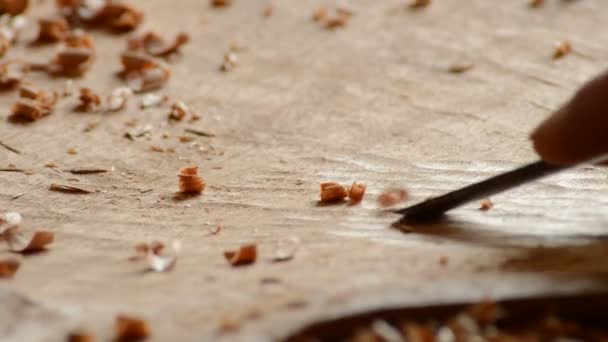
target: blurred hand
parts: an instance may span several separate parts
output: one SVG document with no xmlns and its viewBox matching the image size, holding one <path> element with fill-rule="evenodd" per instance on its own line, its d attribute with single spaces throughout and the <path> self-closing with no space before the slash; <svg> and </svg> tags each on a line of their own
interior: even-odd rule
<svg viewBox="0 0 608 342">
<path fill-rule="evenodd" d="M 538 127 L 531 136 L 536 152 L 547 162 L 559 165 L 570 165 L 590 160 L 608 153 L 608 71 L 598 77 L 585 84 L 567 103 Z"/>
</svg>

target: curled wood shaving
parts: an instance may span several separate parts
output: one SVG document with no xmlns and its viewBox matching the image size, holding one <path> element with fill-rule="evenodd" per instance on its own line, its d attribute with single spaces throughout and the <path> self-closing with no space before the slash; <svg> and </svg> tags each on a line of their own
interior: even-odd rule
<svg viewBox="0 0 608 342">
<path fill-rule="evenodd" d="M 29 122 L 37 120 L 52 113 L 53 110 L 58 97 L 57 93 L 46 90 L 40 90 L 30 86 L 26 87 L 22 87 L 19 93 L 20 99 L 13 105 L 9 119 L 10 121 L 19 122 Z"/>
<path fill-rule="evenodd" d="M 18 60 L 10 60 L 0 64 L 0 89 L 12 89 L 18 86 L 23 80 L 27 74 L 29 72 L 30 68 L 28 64 L 22 61 Z"/>
<path fill-rule="evenodd" d="M 227 261 L 233 266 L 242 266 L 251 264 L 256 262 L 257 254 L 257 246 L 253 244 L 245 245 L 240 247 L 237 251 L 225 251 L 224 255 Z"/>
<path fill-rule="evenodd" d="M 279 242 L 276 250 L 275 255 L 272 259 L 273 262 L 283 262 L 291 260 L 294 258 L 296 253 L 299 248 L 300 244 L 300 239 L 296 237 L 290 237 L 289 239 L 281 240 Z"/>
<path fill-rule="evenodd" d="M 50 191 L 60 192 L 74 194 L 87 194 L 92 193 L 92 191 L 85 189 L 77 187 L 72 186 L 55 184 L 51 184 L 49 188 Z"/>
<path fill-rule="evenodd" d="M 112 91 L 111 95 L 107 99 L 107 105 L 106 110 L 110 112 L 114 112 L 119 111 L 124 109 L 129 99 L 133 94 L 133 89 L 126 87 L 119 87 Z"/>
<path fill-rule="evenodd" d="M 80 89 L 80 93 L 79 98 L 80 104 L 76 107 L 78 111 L 90 112 L 99 109 L 101 106 L 101 97 L 95 92 L 89 88 L 84 87 Z"/>
<path fill-rule="evenodd" d="M 179 176 L 179 189 L 181 193 L 186 194 L 200 194 L 205 189 L 206 183 L 198 174 L 198 167 L 185 167 L 180 170 Z"/>
<path fill-rule="evenodd" d="M 213 133 L 208 132 L 196 129 L 191 128 L 187 128 L 183 130 L 187 133 L 190 133 L 198 136 L 209 137 L 214 137 L 217 136 Z"/>
<path fill-rule="evenodd" d="M 219 8 L 223 7 L 227 7 L 233 4 L 233 0 L 210 0 L 210 5 L 213 7 Z"/>
<path fill-rule="evenodd" d="M 20 263 L 18 260 L 14 259 L 3 259 L 5 260 L 0 260 L 0 279 L 5 278 L 12 278 L 19 268 L 20 267 Z"/>
<path fill-rule="evenodd" d="M 232 70 L 238 66 L 238 59 L 237 55 L 233 52 L 229 52 L 224 55 L 223 62 L 220 67 L 220 71 L 227 72 Z"/>
<path fill-rule="evenodd" d="M 347 196 L 347 189 L 342 185 L 338 183 L 334 182 L 325 182 L 320 184 L 320 201 L 323 203 L 328 203 L 340 201 L 344 200 Z"/>
<path fill-rule="evenodd" d="M 554 59 L 559 59 L 564 57 L 572 52 L 572 46 L 570 42 L 566 40 L 562 41 L 555 44 L 555 48 L 553 56 Z"/>
<path fill-rule="evenodd" d="M 405 201 L 409 198 L 409 194 L 406 189 L 394 188 L 393 189 L 389 189 L 380 194 L 378 198 L 378 202 L 381 207 L 389 207 Z"/>
<path fill-rule="evenodd" d="M 120 315 L 116 317 L 115 323 L 115 327 L 116 341 L 124 342 L 131 341 L 141 341 L 148 338 L 150 335 L 150 329 L 147 323 L 142 319 L 138 317 L 124 315 Z"/>
<path fill-rule="evenodd" d="M 172 75 L 169 69 L 166 65 L 160 64 L 145 55 L 133 52 L 127 52 L 122 54 L 121 61 L 124 69 L 118 75 L 125 80 L 128 86 L 136 92 L 144 92 L 158 89 L 165 85 Z"/>
<path fill-rule="evenodd" d="M 543 0 L 529 0 L 529 7 L 536 8 L 540 7 L 546 2 Z"/>
<path fill-rule="evenodd" d="M 45 18 L 39 19 L 39 29 L 38 36 L 35 42 L 42 43 L 52 43 L 61 41 L 67 38 L 70 28 L 68 22 L 62 17 L 52 17 L 50 18 Z"/>
<path fill-rule="evenodd" d="M 69 34 L 64 41 L 65 45 L 64 49 L 57 54 L 46 66 L 37 66 L 37 69 L 44 71 L 56 76 L 75 77 L 81 76 L 89 70 L 93 63 L 95 54 L 94 42 L 92 36 L 80 30 L 76 30 Z"/>
<path fill-rule="evenodd" d="M 14 227 L 4 231 L 4 239 L 12 252 L 21 253 L 30 253 L 42 251 L 50 244 L 54 241 L 54 233 L 47 231 L 37 231 L 32 234 L 25 235 L 24 233 L 20 232 L 19 228 Z"/>
<path fill-rule="evenodd" d="M 0 3 L 0 15 L 5 13 L 9 14 L 13 16 L 23 13 L 27 10 L 29 4 L 29 0 L 2 0 Z"/>
<path fill-rule="evenodd" d="M 125 2 L 108 0 L 56 0 L 61 13 L 73 24 L 84 24 L 96 27 L 102 27 L 112 31 L 121 32 L 132 31 L 140 25 L 143 19 L 143 15 L 142 11 Z"/>
<path fill-rule="evenodd" d="M 461 74 L 473 69 L 474 65 L 471 63 L 455 63 L 448 66 L 448 70 L 450 73 L 457 74 Z"/>
<path fill-rule="evenodd" d="M 366 189 L 366 185 L 362 183 L 356 182 L 354 182 L 348 190 L 348 197 L 351 203 L 355 204 L 361 202 L 364 196 Z"/>
<path fill-rule="evenodd" d="M 78 330 L 70 333 L 67 337 L 67 342 L 93 342 L 95 341 L 95 337 L 93 333 L 89 331 L 83 330 Z"/>
<path fill-rule="evenodd" d="M 484 211 L 488 211 L 494 207 L 494 203 L 489 199 L 483 199 L 480 203 L 480 205 L 479 210 Z"/>
<path fill-rule="evenodd" d="M 189 35 L 183 32 L 178 34 L 169 42 L 159 35 L 153 32 L 147 32 L 145 34 L 131 38 L 128 42 L 128 49 L 134 51 L 140 51 L 142 50 L 153 56 L 162 57 L 167 57 L 179 53 L 182 46 L 188 43 L 190 39 Z"/>
</svg>

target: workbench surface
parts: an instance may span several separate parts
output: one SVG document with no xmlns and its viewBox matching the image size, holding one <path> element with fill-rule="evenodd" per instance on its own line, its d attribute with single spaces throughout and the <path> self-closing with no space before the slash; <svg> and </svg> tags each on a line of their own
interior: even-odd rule
<svg viewBox="0 0 608 342">
<path fill-rule="evenodd" d="M 144 27 L 171 34 L 182 30 L 192 36 L 181 57 L 169 63 L 174 76 L 162 92 L 198 111 L 202 118 L 196 122 L 167 123 L 168 107 L 140 110 L 135 100 L 124 113 L 74 113 L 75 98 L 62 99 L 53 114 L 26 126 L 0 122 L 0 141 L 22 151 L 21 155 L 0 148 L 0 168 L 12 164 L 32 173 L 0 172 L 0 211 L 16 211 L 24 215 L 24 228 L 52 230 L 57 241 L 45 253 L 23 256 L 15 279 L 0 281 L 0 339 L 8 341 L 58 341 L 75 328 L 91 329 L 102 341 L 112 337 L 116 314 L 138 315 L 149 321 L 154 341 L 259 340 L 279 339 L 317 320 L 371 309 L 598 290 L 606 287 L 608 243 L 602 238 L 608 230 L 608 184 L 605 170 L 589 167 L 577 169 L 493 198 L 495 208 L 481 213 L 476 203 L 454 211 L 449 222 L 428 227 L 394 227 L 399 217 L 378 208 L 376 196 L 391 185 L 409 188 L 412 203 L 537 159 L 528 138 L 530 130 L 566 100 L 579 85 L 605 68 L 608 55 L 607 0 L 549 1 L 542 7 L 531 10 L 524 1 L 438 0 L 425 9 L 410 10 L 404 1 L 345 1 L 354 14 L 345 27 L 327 31 L 310 19 L 315 7 L 335 5 L 325 1 L 275 1 L 272 17 L 261 16 L 268 1 L 236 0 L 232 6 L 216 10 L 203 0 L 132 1 L 146 13 Z M 125 37 L 94 30 L 98 56 L 92 71 L 74 83 L 106 94 L 118 86 L 119 54 L 125 47 Z M 176 268 L 168 273 L 146 273 L 142 264 L 128 261 L 137 242 L 181 240 L 182 248 Z M 317 206 L 321 181 L 365 182 L 368 191 L 361 205 Z M 176 199 L 178 169 L 197 165 L 208 187 L 199 197 Z M 247 243 L 257 243 L 259 254 L 256 264 L 237 268 L 229 266 L 222 253 Z M 278 244 L 295 237 L 300 241 L 294 260 L 272 263 Z M 17 46 L 9 55 L 44 61 L 56 48 Z M 240 46 L 238 67 L 226 73 L 218 71 L 224 54 L 235 42 Z M 123 136 L 135 118 L 138 125 L 152 125 L 150 137 L 131 141 Z M 78 195 L 48 191 L 50 183 L 69 184 L 94 190 L 92 194 Z M 61 170 L 88 167 L 115 169 L 105 174 L 75 175 L 45 167 L 51 161 Z M 196 144 L 177 141 L 187 127 L 213 132 L 216 137 L 195 137 Z M 570 40 L 575 51 L 559 60 L 552 59 L 555 41 Z M 52 1 L 34 5 L 30 21 L 53 12 Z M 61 88 L 66 81 L 39 75 L 33 79 L 40 86 Z M 445 68 L 454 63 L 473 63 L 474 69 L 462 74 L 450 74 Z M 0 96 L 5 119 L 17 95 L 9 92 Z M 176 149 L 174 153 L 151 151 L 151 146 Z M 2 244 L 0 258 L 12 256 Z M 223 228 L 218 235 L 209 234 L 219 223 Z M 237 326 L 235 331 L 225 332 L 228 321 Z M 88 133 L 82 131 L 93 122 L 99 125 Z"/>
</svg>

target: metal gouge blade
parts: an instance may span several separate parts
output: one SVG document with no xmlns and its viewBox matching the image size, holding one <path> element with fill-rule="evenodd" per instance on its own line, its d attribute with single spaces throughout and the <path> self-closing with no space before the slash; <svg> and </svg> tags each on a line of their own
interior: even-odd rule
<svg viewBox="0 0 608 342">
<path fill-rule="evenodd" d="M 450 210 L 472 201 L 479 200 L 515 187 L 564 170 L 569 168 L 569 166 L 559 166 L 550 164 L 540 160 L 513 170 L 448 193 L 438 197 L 432 198 L 418 204 L 402 209 L 394 211 L 404 216 L 405 221 L 427 221 L 439 218 L 445 213 Z"/>
</svg>

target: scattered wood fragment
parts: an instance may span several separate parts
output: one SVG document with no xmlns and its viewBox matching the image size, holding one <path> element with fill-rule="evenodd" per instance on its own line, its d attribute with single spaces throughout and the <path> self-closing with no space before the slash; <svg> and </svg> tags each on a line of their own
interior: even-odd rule
<svg viewBox="0 0 608 342">
<path fill-rule="evenodd" d="M 546 2 L 543 0 L 529 0 L 528 5 L 532 8 L 537 8 L 542 6 Z"/>
<path fill-rule="evenodd" d="M 365 194 L 366 189 L 366 185 L 362 183 L 358 182 L 353 182 L 353 183 L 348 190 L 348 197 L 352 205 L 361 202 Z"/>
<path fill-rule="evenodd" d="M 30 65 L 20 60 L 9 60 L 0 64 L 0 90 L 13 89 L 20 85 L 23 80 L 27 74 L 30 70 Z"/>
<path fill-rule="evenodd" d="M 80 169 L 73 169 L 63 170 L 63 172 L 68 172 L 74 174 L 81 175 L 94 174 L 105 173 L 113 171 L 113 167 L 112 169 L 107 169 L 87 168 L 84 168 Z"/>
<path fill-rule="evenodd" d="M 176 102 L 171 105 L 171 110 L 169 114 L 169 119 L 172 120 L 179 121 L 183 120 L 188 113 L 189 113 L 189 109 L 183 102 L 179 101 Z"/>
<path fill-rule="evenodd" d="M 162 96 L 158 94 L 150 93 L 146 94 L 144 94 L 141 99 L 140 108 L 143 109 L 154 107 L 157 107 L 165 103 L 169 100 L 168 96 Z"/>
<path fill-rule="evenodd" d="M 179 136 L 178 139 L 181 143 L 188 143 L 193 141 L 194 139 L 193 137 L 187 136 Z"/>
<path fill-rule="evenodd" d="M 223 61 L 220 67 L 220 70 L 224 72 L 228 72 L 232 70 L 238 66 L 238 56 L 233 52 L 229 52 L 224 55 Z"/>
<path fill-rule="evenodd" d="M 68 148 L 67 153 L 73 155 L 74 155 L 78 154 L 78 149 L 73 147 L 72 148 Z"/>
<path fill-rule="evenodd" d="M 448 66 L 448 72 L 455 74 L 461 74 L 466 72 L 474 68 L 474 65 L 471 63 L 455 63 Z"/>
<path fill-rule="evenodd" d="M 165 149 L 157 145 L 152 145 L 151 147 L 150 145 L 150 150 L 154 152 L 164 153 L 165 151 Z"/>
<path fill-rule="evenodd" d="M 133 341 L 141 341 L 147 339 L 151 334 L 150 329 L 146 321 L 138 317 L 133 316 L 121 315 L 117 315 L 115 322 L 115 329 L 116 341 L 122 342 Z"/>
<path fill-rule="evenodd" d="M 29 172 L 25 170 L 12 167 L 8 167 L 10 168 L 0 168 L 0 172 L 13 172 L 22 173 L 26 173 Z"/>
<path fill-rule="evenodd" d="M 289 237 L 291 238 L 280 240 L 275 251 L 275 255 L 272 259 L 272 262 L 278 263 L 279 262 L 284 262 L 292 260 L 295 256 L 296 253 L 299 248 L 300 242 L 299 238 L 295 237 Z"/>
<path fill-rule="evenodd" d="M 447 266 L 449 262 L 449 257 L 445 256 L 441 256 L 439 259 L 439 264 L 442 266 Z"/>
<path fill-rule="evenodd" d="M 257 256 L 257 246 L 253 244 L 245 245 L 240 247 L 237 251 L 225 251 L 224 255 L 227 261 L 233 266 L 240 266 L 249 265 L 255 263 Z"/>
<path fill-rule="evenodd" d="M 95 342 L 95 337 L 93 333 L 89 331 L 83 330 L 78 330 L 71 332 L 67 337 L 67 342 Z"/>
<path fill-rule="evenodd" d="M 20 263 L 18 260 L 14 259 L 10 258 L 12 259 L 6 259 L 0 260 L 0 279 L 7 278 L 13 278 L 13 277 L 19 268 L 20 267 Z"/>
<path fill-rule="evenodd" d="M 125 2 L 121 2 L 108 0 L 88 1 L 62 0 L 57 0 L 57 5 L 60 11 L 71 24 L 76 25 L 84 25 L 103 28 L 115 32 L 127 32 L 136 29 L 141 23 L 143 19 L 143 14 L 141 10 Z"/>
<path fill-rule="evenodd" d="M 185 194 L 199 194 L 205 190 L 206 183 L 198 174 L 198 167 L 185 167 L 180 170 L 179 176 L 179 189 L 180 193 Z"/>
<path fill-rule="evenodd" d="M 209 230 L 209 234 L 212 235 L 217 235 L 221 232 L 223 228 L 221 224 L 218 224 L 214 227 L 210 227 Z"/>
<path fill-rule="evenodd" d="M 9 117 L 9 121 L 16 122 L 31 122 L 39 119 L 52 113 L 58 97 L 57 93 L 46 90 L 40 90 L 30 86 L 24 86 L 20 88 L 19 99 L 13 106 Z"/>
<path fill-rule="evenodd" d="M 140 243 L 135 246 L 135 255 L 129 258 L 130 261 L 146 260 L 147 270 L 154 272 L 167 272 L 173 270 L 177 264 L 178 254 L 181 248 L 180 242 L 174 241 L 172 245 L 172 251 L 168 254 L 163 253 L 165 249 L 163 243 L 159 241 L 153 241 L 149 243 Z"/>
<path fill-rule="evenodd" d="M 345 199 L 348 195 L 346 187 L 338 183 L 334 182 L 325 182 L 320 184 L 320 203 L 331 203 L 341 201 Z"/>
<path fill-rule="evenodd" d="M 488 211 L 494 207 L 494 203 L 489 199 L 483 199 L 480 203 L 479 211 Z"/>
<path fill-rule="evenodd" d="M 149 31 L 140 36 L 132 37 L 128 42 L 128 49 L 132 51 L 143 51 L 150 55 L 158 57 L 168 57 L 180 53 L 180 49 L 189 42 L 190 38 L 188 34 L 183 32 L 177 34 L 170 42 L 154 32 Z"/>
<path fill-rule="evenodd" d="M 93 192 L 93 191 L 77 187 L 65 185 L 55 184 L 51 184 L 49 188 L 50 191 L 60 192 L 74 194 L 89 194 Z"/>
<path fill-rule="evenodd" d="M 323 27 L 330 30 L 346 26 L 349 20 L 352 16 L 354 14 L 352 10 L 344 7 L 340 7 L 336 8 L 331 11 L 324 7 L 319 7 L 313 12 L 312 17 L 312 21 L 319 23 Z"/>
<path fill-rule="evenodd" d="M 55 76 L 72 77 L 79 77 L 85 74 L 91 67 L 95 58 L 95 49 L 93 39 L 91 35 L 81 30 L 74 30 L 64 39 L 64 48 L 46 65 L 32 65 L 32 69 L 43 71 Z"/>
<path fill-rule="evenodd" d="M 233 0 L 210 0 L 210 5 L 213 7 L 218 8 L 227 7 L 233 4 Z"/>
<path fill-rule="evenodd" d="M 19 35 L 27 25 L 27 19 L 22 15 L 2 15 L 0 18 L 0 57 L 3 57 L 8 51 L 11 48 L 12 44 L 16 42 Z M 19 2 L 19 0 L 12 0 L 15 2 Z"/>
<path fill-rule="evenodd" d="M 409 5 L 410 8 L 414 9 L 418 9 L 426 7 L 430 5 L 431 4 L 431 0 L 413 0 Z"/>
<path fill-rule="evenodd" d="M 28 7 L 30 1 L 26 0 L 2 0 L 0 3 L 0 14 L 8 14 L 13 16 L 24 13 Z"/>
<path fill-rule="evenodd" d="M 124 69 L 118 74 L 134 92 L 139 93 L 158 89 L 162 87 L 167 83 L 171 76 L 170 70 L 166 65 L 158 63 L 150 58 L 142 54 L 130 51 L 128 51 L 122 54 L 121 61 Z"/>
<path fill-rule="evenodd" d="M 184 132 L 193 134 L 198 136 L 207 137 L 213 137 L 217 136 L 213 133 L 197 129 L 190 128 L 186 128 L 185 127 Z"/>
<path fill-rule="evenodd" d="M 122 110 L 126 107 L 128 100 L 132 97 L 133 93 L 132 89 L 128 87 L 121 87 L 114 89 L 107 99 L 106 104 L 106 110 L 109 112 L 116 112 Z"/>
<path fill-rule="evenodd" d="M 5 231 L 9 229 L 18 227 L 21 223 L 22 222 L 22 218 L 21 214 L 14 212 L 8 212 L 0 214 L 0 237 L 2 237 Z"/>
<path fill-rule="evenodd" d="M 80 102 L 76 108 L 76 110 L 86 112 L 90 112 L 98 110 L 101 106 L 101 97 L 95 92 L 92 89 L 85 87 L 80 88 L 80 92 L 79 99 Z"/>
<path fill-rule="evenodd" d="M 38 36 L 35 42 L 40 44 L 47 43 L 53 43 L 61 41 L 67 38 L 70 28 L 68 22 L 62 17 L 51 17 L 39 19 L 39 29 Z"/>
<path fill-rule="evenodd" d="M 269 4 L 266 4 L 262 11 L 262 16 L 266 18 L 273 16 L 275 8 L 273 4 L 271 3 L 267 3 Z"/>
<path fill-rule="evenodd" d="M 393 188 L 385 191 L 378 196 L 378 202 L 381 207 L 389 207 L 405 201 L 409 198 L 409 194 L 406 189 L 398 188 Z"/>
<path fill-rule="evenodd" d="M 27 234 L 22 233 L 18 227 L 13 227 L 6 230 L 3 235 L 11 251 L 17 253 L 30 253 L 39 252 L 43 250 L 54 241 L 54 233 L 47 231 L 35 231 L 34 233 L 26 235 Z"/>
<path fill-rule="evenodd" d="M 16 154 L 20 154 L 22 153 L 18 150 L 5 143 L 1 141 L 0 142 L 0 146 L 1 146 L 9 151 L 10 151 Z"/>
<path fill-rule="evenodd" d="M 554 59 L 558 59 L 562 58 L 571 53 L 573 49 L 571 44 L 569 41 L 565 40 L 560 42 L 556 43 L 554 52 L 553 57 Z"/>
<path fill-rule="evenodd" d="M 137 138 L 141 138 L 147 136 L 151 133 L 153 129 L 151 125 L 145 125 L 143 126 L 139 126 L 125 133 L 124 136 L 128 139 L 132 141 L 136 140 Z"/>
</svg>

